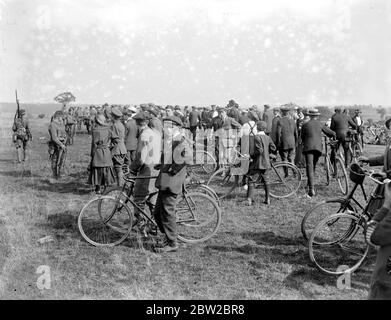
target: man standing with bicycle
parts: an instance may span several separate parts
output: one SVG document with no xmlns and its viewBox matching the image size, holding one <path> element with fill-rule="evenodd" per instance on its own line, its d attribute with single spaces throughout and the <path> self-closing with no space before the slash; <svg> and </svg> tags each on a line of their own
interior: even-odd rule
<svg viewBox="0 0 391 320">
<path fill-rule="evenodd" d="M 161 246 L 157 247 L 156 251 L 162 253 L 172 252 L 178 250 L 177 236 L 176 213 L 176 208 L 186 177 L 186 166 L 191 162 L 191 156 L 186 159 L 185 144 L 185 138 L 181 131 L 182 122 L 177 116 L 168 117 L 163 120 L 164 128 L 164 147 L 162 157 L 162 164 L 154 167 L 160 170 L 155 186 L 159 190 L 154 213 L 154 217 L 159 229 L 164 235 L 164 240 Z"/>
<path fill-rule="evenodd" d="M 351 118 L 342 113 L 340 107 L 335 107 L 335 114 L 332 116 L 330 128 L 332 130 L 336 133 L 337 140 L 338 142 L 336 150 L 338 150 L 342 144 L 343 151 L 344 149 L 345 167 L 347 168 L 351 162 L 352 155 L 349 149 L 349 138 L 347 137 L 349 129 L 349 125 L 356 130 L 356 125 L 351 119 Z M 331 156 L 333 162 L 336 156 L 333 150 Z"/>
<path fill-rule="evenodd" d="M 282 161 L 287 161 L 293 164 L 295 156 L 295 150 L 298 138 L 297 133 L 297 129 L 295 121 L 289 117 L 289 111 L 292 109 L 288 106 L 282 106 L 280 109 L 282 116 L 278 121 L 277 126 L 277 136 L 276 134 L 277 147 Z M 285 172 L 286 177 L 288 174 L 288 172 Z"/>
</svg>

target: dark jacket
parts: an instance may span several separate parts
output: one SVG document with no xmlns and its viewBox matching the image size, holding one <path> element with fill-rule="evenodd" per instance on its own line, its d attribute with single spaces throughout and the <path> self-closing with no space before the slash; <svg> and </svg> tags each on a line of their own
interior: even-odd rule
<svg viewBox="0 0 391 320">
<path fill-rule="evenodd" d="M 232 118 L 236 120 L 237 122 L 239 121 L 239 117 L 240 115 L 238 109 L 239 108 L 233 107 L 232 107 L 229 111 L 227 115 Z"/>
<path fill-rule="evenodd" d="M 269 134 L 273 141 L 276 146 L 277 144 L 277 126 L 279 119 L 281 119 L 280 115 L 275 117 L 273 117 L 272 121 L 271 130 L 270 134 Z"/>
<path fill-rule="evenodd" d="M 276 147 L 272 140 L 269 136 L 257 134 L 254 138 L 254 156 L 252 157 L 253 161 L 250 164 L 250 169 L 261 169 L 263 170 L 271 168 L 270 159 L 270 153 L 276 153 Z"/>
<path fill-rule="evenodd" d="M 199 112 L 197 111 L 191 111 L 189 114 L 189 123 L 190 127 L 193 127 L 200 126 L 201 122 L 201 116 Z"/>
<path fill-rule="evenodd" d="M 336 134 L 337 138 L 342 141 L 345 141 L 347 132 L 349 129 L 349 125 L 350 125 L 354 128 L 356 128 L 356 124 L 351 120 L 351 118 L 341 113 L 336 113 L 332 116 L 331 121 L 330 129 L 333 130 Z"/>
<path fill-rule="evenodd" d="M 211 121 L 212 123 L 212 120 L 210 112 L 207 110 L 203 110 L 201 114 L 201 120 L 203 125 L 207 128 L 211 128 L 212 126 Z"/>
<path fill-rule="evenodd" d="M 282 150 L 286 150 L 293 149 L 296 147 L 297 135 L 297 128 L 296 124 L 294 120 L 286 116 L 285 116 L 281 118 L 280 118 L 277 124 L 277 147 Z"/>
<path fill-rule="evenodd" d="M 112 132 L 112 145 L 111 152 L 113 156 L 116 155 L 125 155 L 127 151 L 124 141 L 125 135 L 125 128 L 121 121 L 117 120 L 118 121 L 114 121 L 111 128 Z"/>
<path fill-rule="evenodd" d="M 173 141 L 170 159 L 165 158 L 164 152 L 162 155 L 162 159 L 160 167 L 160 171 L 157 179 L 155 185 L 159 190 L 164 191 L 168 191 L 175 194 L 179 194 L 182 193 L 182 189 L 186 178 L 186 166 L 191 163 L 191 158 L 187 159 L 187 158 L 181 163 L 175 163 L 176 158 L 175 153 L 179 152 L 184 159 L 185 155 L 185 147 L 184 138 L 180 141 L 176 140 Z"/>
<path fill-rule="evenodd" d="M 322 132 L 328 136 L 331 137 L 335 136 L 335 132 L 330 129 L 324 125 L 322 125 L 320 121 L 315 119 L 311 119 L 302 125 L 301 132 L 301 137 L 303 148 L 303 152 L 313 151 L 317 151 L 322 152 Z"/>
<path fill-rule="evenodd" d="M 128 151 L 132 151 L 137 149 L 137 145 L 138 139 L 137 139 L 139 131 L 139 129 L 136 123 L 136 120 L 132 119 L 129 119 L 125 125 L 125 144 L 126 148 Z"/>
<path fill-rule="evenodd" d="M 272 109 L 269 109 L 265 111 L 262 116 L 262 121 L 265 121 L 267 124 L 267 128 L 265 132 L 268 134 L 271 133 L 272 129 L 273 120 L 274 118 L 274 114 Z"/>
<path fill-rule="evenodd" d="M 92 167 L 108 167 L 113 165 L 112 160 L 110 149 L 111 138 L 112 132 L 108 126 L 103 126 L 99 124 L 96 124 L 92 131 L 91 153 L 92 161 L 91 163 Z"/>
<path fill-rule="evenodd" d="M 50 124 L 48 129 L 50 137 L 50 143 L 51 143 L 56 146 L 59 146 L 65 142 L 67 138 L 67 137 L 64 124 L 58 124 L 53 121 Z"/>
</svg>

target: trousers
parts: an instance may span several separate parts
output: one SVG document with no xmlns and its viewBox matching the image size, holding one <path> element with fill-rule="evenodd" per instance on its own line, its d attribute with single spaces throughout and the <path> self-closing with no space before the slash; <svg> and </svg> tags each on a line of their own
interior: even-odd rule
<svg viewBox="0 0 391 320">
<path fill-rule="evenodd" d="M 311 150 L 313 151 L 308 151 L 304 153 L 304 155 L 306 162 L 306 172 L 308 180 L 308 184 L 307 182 L 309 188 L 313 188 L 314 186 L 314 176 L 316 168 L 316 166 L 320 156 L 321 156 L 321 152 L 320 152 L 316 150 Z"/>
<path fill-rule="evenodd" d="M 160 231 L 165 234 L 169 244 L 175 243 L 177 240 L 176 210 L 176 207 L 180 196 L 169 191 L 159 191 L 154 212 L 154 217 Z"/>
</svg>

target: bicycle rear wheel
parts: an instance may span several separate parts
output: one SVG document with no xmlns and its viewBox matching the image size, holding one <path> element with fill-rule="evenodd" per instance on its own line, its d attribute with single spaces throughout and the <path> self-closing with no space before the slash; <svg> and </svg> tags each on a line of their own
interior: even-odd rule
<svg viewBox="0 0 391 320">
<path fill-rule="evenodd" d="M 315 228 L 324 218 L 333 214 L 340 213 L 355 212 L 355 210 L 352 206 L 350 202 L 342 198 L 338 198 L 336 199 L 330 199 L 317 204 L 309 210 L 307 211 L 302 220 L 301 225 L 301 230 L 303 237 L 307 240 L 309 239 L 312 233 Z"/>
<path fill-rule="evenodd" d="M 311 261 L 324 273 L 332 275 L 337 275 L 354 272 L 361 265 L 368 253 L 369 247 L 365 240 L 364 232 L 363 219 L 351 214 L 342 213 L 340 214 L 334 214 L 322 220 L 316 227 L 309 240 L 309 253 Z"/>
<path fill-rule="evenodd" d="M 210 187 L 206 185 L 202 184 L 191 184 L 186 186 L 186 190 L 191 193 L 196 192 L 203 193 L 209 196 L 217 202 L 220 207 L 221 205 L 220 200 L 216 192 Z"/>
<path fill-rule="evenodd" d="M 82 236 L 86 241 L 95 246 L 114 246 L 125 240 L 129 234 L 131 230 L 133 222 L 133 216 L 131 210 L 118 198 L 110 196 L 102 196 L 91 200 L 81 209 L 78 219 L 78 224 L 79 230 Z"/>
<path fill-rule="evenodd" d="M 197 243 L 205 241 L 211 238 L 217 231 L 221 223 L 221 210 L 216 201 L 209 196 L 202 193 L 195 192 L 193 193 L 187 193 L 182 195 L 178 202 L 176 210 L 178 239 L 184 242 L 191 243 Z"/>
<path fill-rule="evenodd" d="M 195 153 L 195 157 L 194 159 L 195 163 L 189 166 L 188 165 L 188 170 L 192 171 L 195 175 L 199 177 L 203 177 L 206 180 L 217 168 L 217 164 L 215 159 L 212 155 L 212 154 L 204 150 L 197 150 Z"/>
<path fill-rule="evenodd" d="M 294 165 L 288 162 L 279 162 L 274 164 L 270 170 L 269 169 L 268 180 L 270 195 L 275 198 L 283 198 L 288 197 L 296 193 L 300 187 L 301 182 L 302 178 L 301 171 Z"/>
<path fill-rule="evenodd" d="M 227 197 L 235 191 L 238 187 L 238 180 L 237 176 L 232 176 L 230 168 L 221 168 L 214 173 L 213 173 L 207 182 L 206 185 L 214 190 L 217 195 L 219 199 L 223 199 Z"/>
</svg>

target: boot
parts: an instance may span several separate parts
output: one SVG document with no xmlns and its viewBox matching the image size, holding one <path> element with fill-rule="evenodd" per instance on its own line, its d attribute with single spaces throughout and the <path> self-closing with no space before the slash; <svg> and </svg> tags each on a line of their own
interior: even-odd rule
<svg viewBox="0 0 391 320">
<path fill-rule="evenodd" d="M 312 198 L 314 195 L 315 197 L 315 191 L 313 187 L 311 186 L 309 187 L 308 196 Z"/>
<path fill-rule="evenodd" d="M 254 189 L 254 185 L 255 184 L 251 183 L 249 185 L 248 183 L 247 194 L 247 199 L 242 203 L 247 206 L 251 206 L 253 203 Z"/>
<path fill-rule="evenodd" d="M 264 183 L 265 197 L 265 199 L 263 203 L 267 205 L 271 204 L 270 203 L 270 199 L 269 188 L 268 184 Z"/>
</svg>

